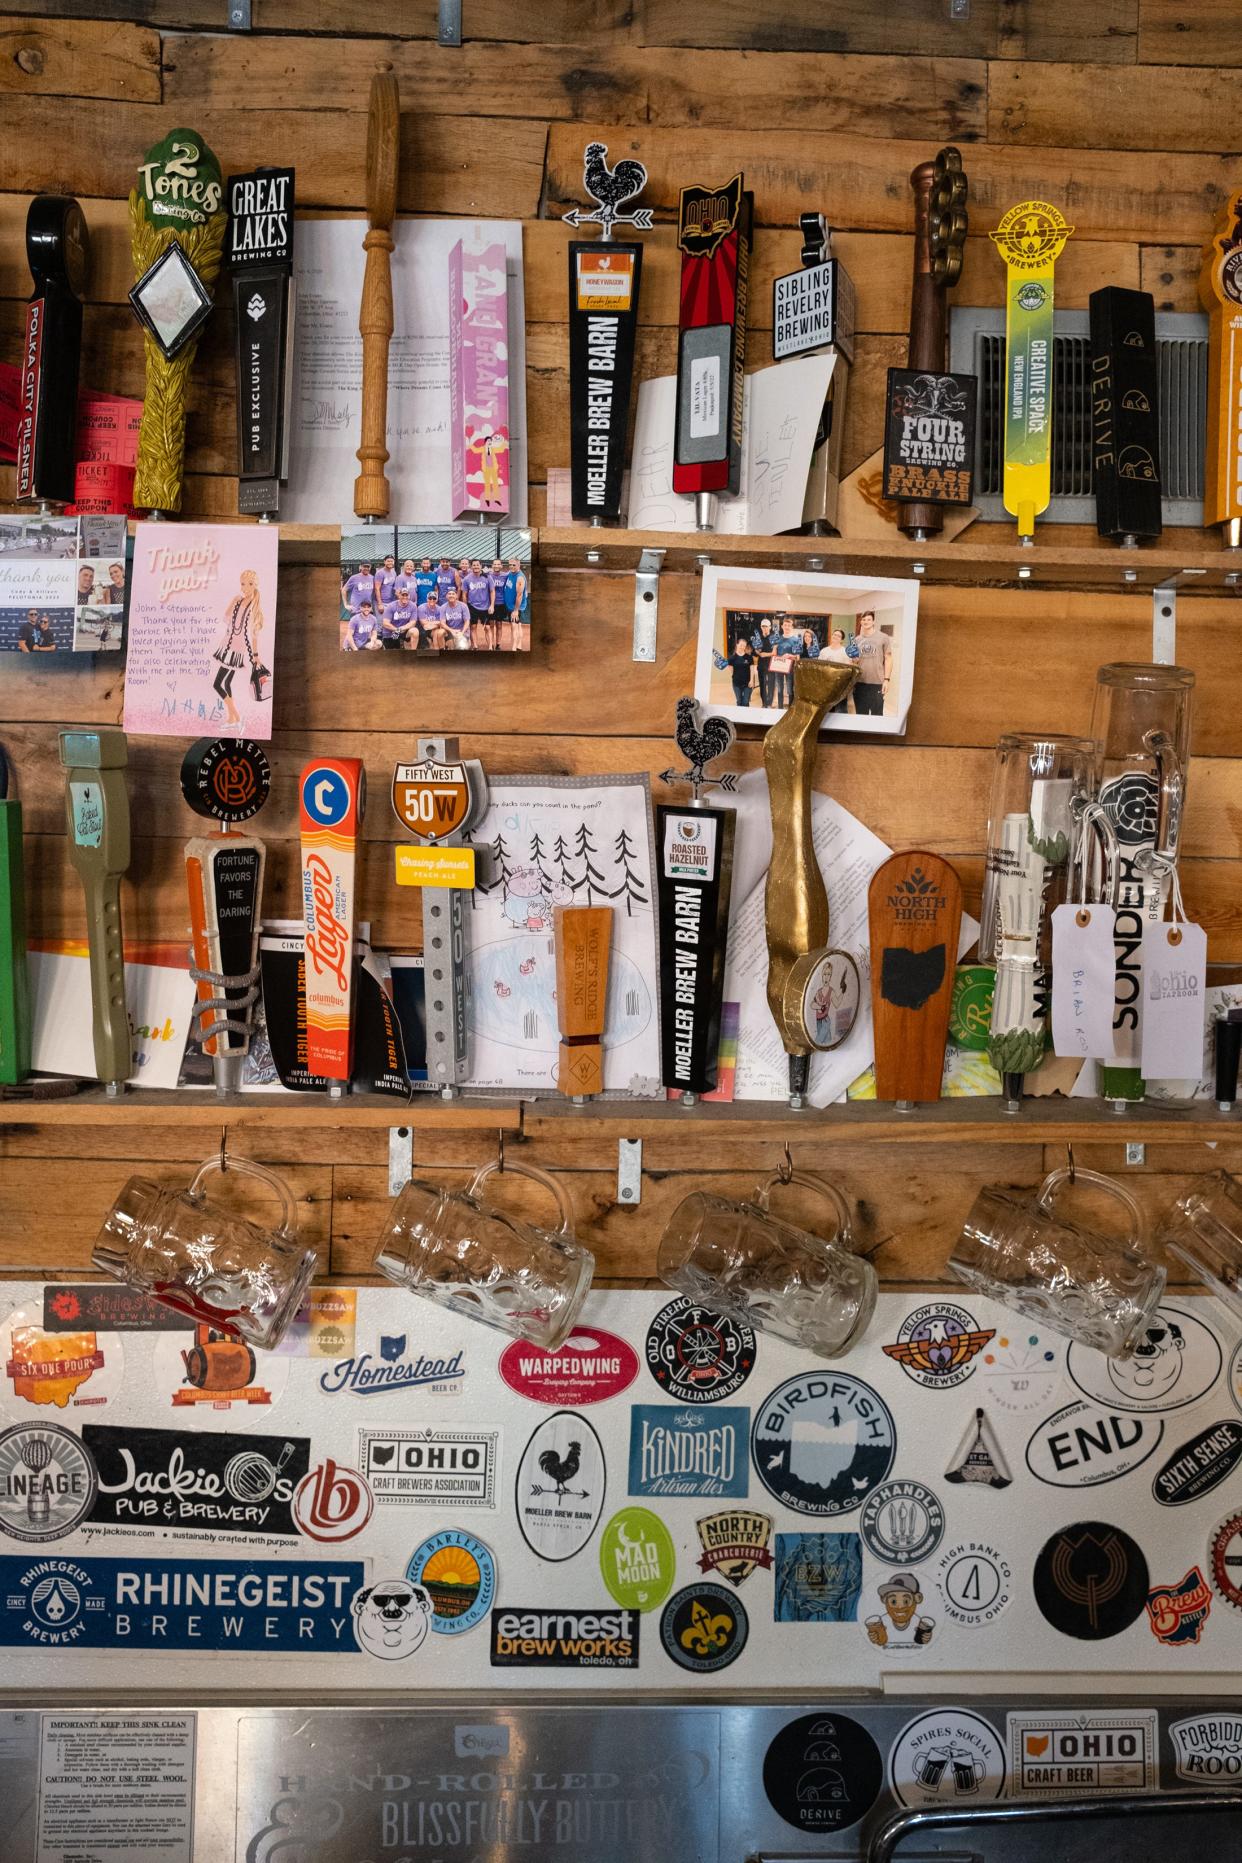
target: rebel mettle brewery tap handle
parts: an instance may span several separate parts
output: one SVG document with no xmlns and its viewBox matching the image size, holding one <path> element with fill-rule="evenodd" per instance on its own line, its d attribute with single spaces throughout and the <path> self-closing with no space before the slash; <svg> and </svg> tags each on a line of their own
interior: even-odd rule
<svg viewBox="0 0 1242 1863">
<path fill-rule="evenodd" d="M 794 669 L 794 701 L 765 738 L 764 754 L 774 842 L 765 887 L 765 919 L 769 958 L 767 1000 L 789 1058 L 790 1104 L 800 1105 L 807 1088 L 810 1055 L 822 1046 L 810 1017 L 808 999 L 820 966 L 828 955 L 829 913 L 827 894 L 813 844 L 811 789 L 820 725 L 827 709 L 845 699 L 857 679 L 857 667 L 799 660 Z M 850 963 L 847 954 L 839 953 L 836 960 Z"/>
<path fill-rule="evenodd" d="M 384 469 L 389 457 L 387 445 L 387 404 L 389 348 L 394 326 L 391 263 L 394 244 L 391 229 L 396 210 L 399 166 L 400 118 L 398 82 L 390 72 L 372 77 L 369 103 L 366 182 L 369 229 L 364 241 L 366 260 L 359 324 L 362 341 L 361 443 L 356 453 L 362 469 L 355 481 L 354 510 L 362 519 L 387 517 L 390 506 L 389 488 Z"/>
<path fill-rule="evenodd" d="M 70 858 L 82 881 L 87 912 L 96 1072 L 110 1092 L 120 1092 L 132 1071 L 132 1043 L 126 1002 L 120 883 L 130 864 L 130 818 L 126 784 L 127 738 L 118 728 L 63 730 L 59 738 L 60 760 L 66 771 L 66 810 Z"/>
<path fill-rule="evenodd" d="M 90 267 L 90 246 L 82 210 L 75 198 L 40 194 L 29 203 L 26 228 L 26 250 L 34 288 L 27 308 L 19 396 L 16 499 L 68 504 L 74 500 L 77 400 L 83 313 L 79 294 L 86 289 Z"/>
</svg>

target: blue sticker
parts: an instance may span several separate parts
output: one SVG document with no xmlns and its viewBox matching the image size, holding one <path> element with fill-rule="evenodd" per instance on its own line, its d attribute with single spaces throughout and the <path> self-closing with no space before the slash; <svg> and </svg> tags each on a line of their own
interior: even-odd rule
<svg viewBox="0 0 1242 1863">
<path fill-rule="evenodd" d="M 203 1559 L 4 1558 L 0 1558 L 0 1644 L 7 1646 L 326 1652 L 357 1654 L 350 1598 L 366 1581 L 362 1562 L 235 1561 Z"/>
<path fill-rule="evenodd" d="M 493 1604 L 496 1587 L 495 1561 L 489 1548 L 467 1531 L 447 1529 L 428 1538 L 416 1549 L 406 1569 L 406 1578 L 426 1591 L 432 1603 L 432 1631 L 452 1636 L 469 1630 L 483 1620 Z"/>
<path fill-rule="evenodd" d="M 862 1579 L 861 1541 L 856 1533 L 778 1533 L 776 1537 L 774 1620 L 778 1622 L 856 1622 Z"/>
<path fill-rule="evenodd" d="M 699 1496 L 743 1499 L 748 1495 L 749 1475 L 747 1452 L 749 1410 L 735 1407 L 679 1407 L 638 1404 L 631 1408 L 629 1494 L 658 1497 Z"/>
<path fill-rule="evenodd" d="M 322 827 L 330 828 L 338 826 L 347 816 L 350 806 L 350 787 L 339 772 L 324 766 L 313 766 L 303 777 L 301 796 L 302 805 L 313 822 Z"/>
<path fill-rule="evenodd" d="M 841 1372 L 801 1372 L 779 1385 L 757 1409 L 751 1447 L 757 1474 L 776 1500 L 796 1513 L 839 1516 L 860 1508 L 870 1492 L 888 1477 L 896 1452 L 896 1430 L 891 1412 L 877 1392 L 857 1377 Z"/>
</svg>

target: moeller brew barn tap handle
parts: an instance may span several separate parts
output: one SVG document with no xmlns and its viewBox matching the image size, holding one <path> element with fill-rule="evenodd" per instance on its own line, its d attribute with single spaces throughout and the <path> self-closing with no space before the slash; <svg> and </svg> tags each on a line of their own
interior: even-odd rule
<svg viewBox="0 0 1242 1863">
<path fill-rule="evenodd" d="M 384 468 L 389 457 L 386 441 L 389 346 L 394 324 L 390 257 L 394 248 L 391 228 L 396 209 L 399 162 L 400 118 L 398 84 L 394 75 L 386 73 L 373 76 L 370 95 L 367 152 L 367 200 L 369 227 L 364 243 L 366 259 L 359 327 L 362 339 L 361 443 L 356 453 L 362 469 L 356 480 L 354 509 L 359 518 L 385 518 L 390 511 L 389 488 Z"/>
</svg>

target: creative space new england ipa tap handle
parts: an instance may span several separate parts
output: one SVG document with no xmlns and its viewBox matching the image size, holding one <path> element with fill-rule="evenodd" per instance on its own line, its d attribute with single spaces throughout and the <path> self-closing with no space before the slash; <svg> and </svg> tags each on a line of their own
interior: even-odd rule
<svg viewBox="0 0 1242 1863">
<path fill-rule="evenodd" d="M 391 229 L 396 210 L 399 164 L 400 117 L 398 83 L 390 72 L 372 77 L 369 106 L 367 152 L 367 205 L 369 229 L 364 241 L 366 260 L 359 323 L 362 345 L 361 443 L 356 454 L 362 468 L 355 482 L 354 510 L 359 518 L 384 518 L 389 514 L 390 496 L 385 469 L 389 456 L 386 440 L 389 346 L 394 327 L 391 262 L 394 245 Z"/>
</svg>

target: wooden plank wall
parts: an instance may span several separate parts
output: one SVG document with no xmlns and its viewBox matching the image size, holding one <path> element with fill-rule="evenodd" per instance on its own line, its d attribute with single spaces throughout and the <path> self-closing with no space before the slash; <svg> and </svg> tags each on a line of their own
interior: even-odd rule
<svg viewBox="0 0 1242 1863">
<path fill-rule="evenodd" d="M 364 203 L 365 100 L 373 71 L 394 70 L 402 92 L 403 212 L 511 216 L 525 221 L 531 474 L 536 521 L 548 470 L 568 463 L 564 207 L 580 197 L 582 145 L 593 135 L 647 163 L 658 226 L 647 240 L 639 374 L 674 364 L 677 258 L 670 220 L 680 183 L 745 171 L 758 215 L 752 364 L 770 360 L 770 277 L 797 264 L 799 212 L 825 211 L 857 287 L 860 333 L 844 443 L 848 470 L 878 445 L 883 371 L 903 356 L 909 281 L 909 169 L 948 139 L 963 147 L 974 227 L 958 303 L 996 303 L 1003 277 L 985 233 L 1010 203 L 1033 194 L 1059 203 L 1077 230 L 1058 272 L 1058 303 L 1080 307 L 1097 283 L 1142 284 L 1165 309 L 1193 309 L 1199 241 L 1242 167 L 1218 147 L 1242 100 L 1242 47 L 1227 0 L 972 0 L 954 21 L 947 0 L 696 0 L 463 0 L 466 45 L 437 46 L 434 0 L 254 0 L 254 31 L 228 34 L 224 0 L 58 0 L 54 16 L 18 6 L 0 17 L 0 356 L 16 360 L 28 282 L 21 231 L 31 190 L 71 191 L 83 199 L 97 255 L 86 325 L 84 381 L 105 390 L 141 393 L 141 344 L 124 296 L 131 280 L 123 201 L 144 150 L 175 124 L 197 126 L 231 172 L 269 160 L 295 163 L 301 208 L 359 211 Z M 494 772 L 662 769 L 675 697 L 691 686 L 698 589 L 690 573 L 664 577 L 657 666 L 630 662 L 631 578 L 580 568 L 537 572 L 535 652 L 515 663 L 424 667 L 397 697 L 391 668 L 336 653 L 333 569 L 291 565 L 282 575 L 273 798 L 261 825 L 272 846 L 270 911 L 296 909 L 293 779 L 311 753 L 363 752 L 377 794 L 418 730 L 453 729 Z M 1121 590 L 1109 595 L 928 587 L 922 603 L 915 699 L 904 744 L 833 744 L 818 779 L 894 845 L 933 845 L 958 862 L 977 901 L 991 744 L 1003 728 L 1086 728 L 1096 665 L 1150 654 L 1150 600 Z M 202 1131 L 74 1125 L 69 1107 L 42 1125 L 0 1127 L 0 1269 L 80 1270 L 105 1207 L 131 1169 L 173 1178 L 203 1153 Z M 1037 1137 L 994 1147 L 809 1142 L 789 1123 L 797 1163 L 833 1172 L 859 1201 L 859 1237 L 892 1282 L 934 1280 L 975 1185 L 989 1179 L 1032 1185 L 1049 1162 Z M 1212 958 L 1242 961 L 1242 766 L 1237 738 L 1242 688 L 1232 601 L 1188 598 L 1180 605 L 1179 654 L 1201 678 L 1183 872 L 1188 905 L 1210 929 Z M 105 657 L 97 665 L 0 668 L 0 735 L 14 759 L 27 812 L 33 931 L 72 935 L 84 927 L 78 890 L 64 859 L 54 728 L 64 720 L 120 721 L 121 670 Z M 665 1214 L 705 1173 L 739 1191 L 778 1162 L 782 1138 L 689 1143 L 675 1132 L 647 1143 L 642 1206 L 617 1205 L 614 1149 L 580 1125 L 528 1152 L 569 1176 L 581 1227 L 607 1276 L 644 1279 Z M 363 1274 L 386 1199 L 384 1133 L 349 1128 L 247 1137 L 250 1150 L 288 1169 L 325 1270 Z M 127 922 L 139 938 L 178 938 L 184 929 L 179 847 L 192 826 L 175 790 L 176 746 L 132 745 L 136 840 Z M 233 379 L 228 318 L 218 311 L 200 352 L 189 431 L 186 512 L 235 513 Z M 377 806 L 368 821 L 362 907 L 380 942 L 418 942 L 416 896 L 392 888 L 389 811 Z M 1242 1153 L 1169 1142 L 1131 1174 L 1153 1207 L 1184 1174 Z M 489 1150 L 491 1134 L 426 1131 L 414 1116 L 419 1167 L 458 1175 Z M 1080 1161 L 1120 1169 L 1120 1141 L 1080 1149 Z M 752 767 L 761 751 L 753 732 L 738 761 Z"/>
</svg>

